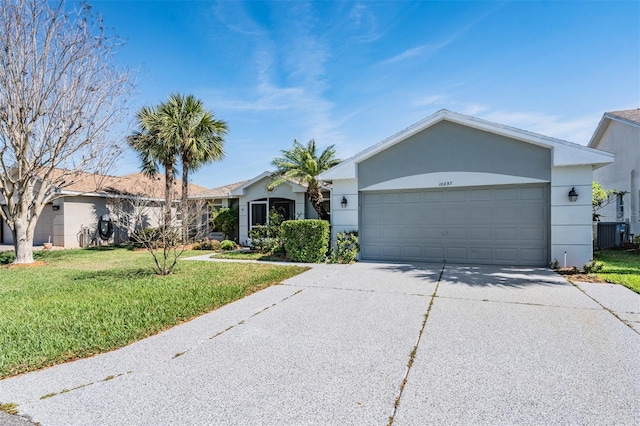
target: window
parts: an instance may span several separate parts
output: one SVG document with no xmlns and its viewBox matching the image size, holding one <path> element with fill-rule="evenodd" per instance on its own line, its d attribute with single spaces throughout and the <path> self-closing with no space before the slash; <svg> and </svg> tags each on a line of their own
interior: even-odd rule
<svg viewBox="0 0 640 426">
<path fill-rule="evenodd" d="M 617 194 L 616 213 L 616 219 L 620 220 L 625 218 L 624 217 L 624 194 Z"/>
<path fill-rule="evenodd" d="M 250 202 L 250 229 L 258 225 L 265 225 L 267 222 L 267 201 L 263 202 Z"/>
</svg>

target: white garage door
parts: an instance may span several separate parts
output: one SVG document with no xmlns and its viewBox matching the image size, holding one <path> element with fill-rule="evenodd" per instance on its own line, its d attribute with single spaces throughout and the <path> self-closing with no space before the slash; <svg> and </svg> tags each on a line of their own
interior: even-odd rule
<svg viewBox="0 0 640 426">
<path fill-rule="evenodd" d="M 547 266 L 549 261 L 549 190 L 547 184 L 537 185 L 457 188 L 360 193 L 361 208 L 360 229 L 361 255 L 364 260 L 376 260 L 439 262 Z"/>
</svg>

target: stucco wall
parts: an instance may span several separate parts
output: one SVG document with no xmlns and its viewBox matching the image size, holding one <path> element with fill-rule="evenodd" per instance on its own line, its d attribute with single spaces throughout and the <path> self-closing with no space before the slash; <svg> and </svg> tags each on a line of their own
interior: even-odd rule
<svg viewBox="0 0 640 426">
<path fill-rule="evenodd" d="M 560 266 L 564 266 L 565 252 L 567 265 L 581 267 L 593 258 L 592 243 L 592 229 L 591 183 L 593 174 L 591 166 L 574 166 L 572 167 L 554 167 L 552 171 L 551 194 L 551 260 L 557 260 Z M 573 187 L 578 194 L 577 202 L 569 202 L 568 193 Z"/>
<path fill-rule="evenodd" d="M 54 229 L 53 222 L 58 212 L 53 212 L 51 204 L 46 204 L 39 218 L 34 231 L 34 240 L 33 242 L 34 246 L 42 244 L 49 241 L 49 237 L 51 237 L 51 241 L 54 242 Z M 13 244 L 13 237 L 11 231 L 6 223 L 2 222 L 3 232 L 3 239 L 0 243 L 7 244 Z"/>
<path fill-rule="evenodd" d="M 468 172 L 515 176 L 543 181 L 550 181 L 551 153 L 550 149 L 450 122 L 442 121 L 408 138 L 361 162 L 357 167 L 359 189 L 365 189 L 383 182 L 430 173 L 447 172 Z"/>
<path fill-rule="evenodd" d="M 598 145 L 598 149 L 616 154 L 615 162 L 595 170 L 593 174 L 593 179 L 602 184 L 605 189 L 611 189 L 628 192 L 624 196 L 624 218 L 618 220 L 628 220 L 630 224 L 630 232 L 636 235 L 640 234 L 640 154 L 637 149 L 640 139 L 640 128 L 612 120 Z M 616 200 L 603 208 L 598 212 L 601 216 L 600 220 L 604 222 L 617 221 L 616 212 Z"/>
<path fill-rule="evenodd" d="M 331 204 L 332 208 L 331 217 L 331 243 L 334 247 L 336 239 L 336 234 L 340 232 L 357 230 L 359 223 L 358 207 L 359 203 L 358 194 L 358 184 L 356 179 L 347 179 L 345 180 L 337 180 L 333 181 L 331 196 Z M 347 200 L 347 206 L 343 208 L 341 202 L 344 196 Z"/>
<path fill-rule="evenodd" d="M 267 191 L 267 186 L 271 180 L 268 176 L 245 188 L 244 195 L 239 196 L 239 243 L 243 245 L 247 245 L 249 236 L 249 202 L 257 200 L 279 198 L 294 200 L 295 206 L 294 217 L 305 214 L 305 197 L 304 192 L 293 192 L 293 185 L 285 184 L 280 185 L 271 191 Z"/>
<path fill-rule="evenodd" d="M 97 227 L 99 216 L 110 213 L 107 207 L 107 198 L 80 196 L 74 196 L 72 197 L 63 197 L 59 213 L 62 213 L 62 224 L 56 223 L 56 228 L 54 245 L 61 245 L 65 247 L 80 247 L 79 236 L 83 226 L 88 226 L 91 230 L 92 237 Z"/>
</svg>

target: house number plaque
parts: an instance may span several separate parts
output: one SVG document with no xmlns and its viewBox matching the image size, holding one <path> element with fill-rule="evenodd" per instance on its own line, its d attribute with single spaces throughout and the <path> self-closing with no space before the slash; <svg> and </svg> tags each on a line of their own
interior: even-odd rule
<svg viewBox="0 0 640 426">
<path fill-rule="evenodd" d="M 444 181 L 439 183 L 439 187 L 443 187 L 452 186 L 453 182 L 451 181 Z"/>
</svg>

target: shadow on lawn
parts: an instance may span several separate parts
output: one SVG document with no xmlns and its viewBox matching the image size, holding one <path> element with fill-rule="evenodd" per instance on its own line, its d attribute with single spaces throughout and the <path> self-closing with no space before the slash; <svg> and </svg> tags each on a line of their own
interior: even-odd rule
<svg viewBox="0 0 640 426">
<path fill-rule="evenodd" d="M 79 271 L 74 274 L 73 280 L 76 281 L 96 280 L 116 282 L 124 281 L 130 279 L 138 279 L 148 277 L 161 277 L 151 268 L 136 268 L 134 269 L 111 269 L 95 271 L 96 270 L 88 271 Z"/>
</svg>

